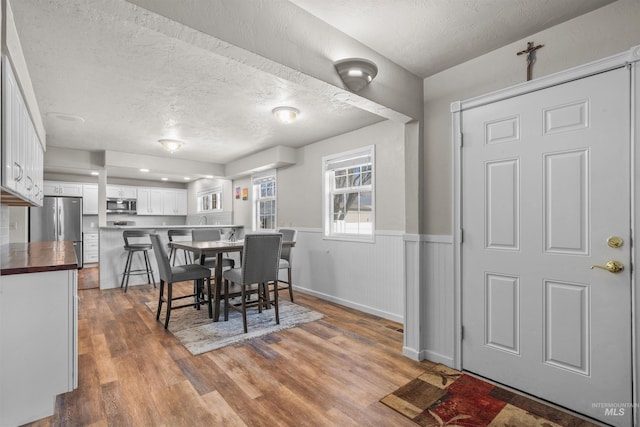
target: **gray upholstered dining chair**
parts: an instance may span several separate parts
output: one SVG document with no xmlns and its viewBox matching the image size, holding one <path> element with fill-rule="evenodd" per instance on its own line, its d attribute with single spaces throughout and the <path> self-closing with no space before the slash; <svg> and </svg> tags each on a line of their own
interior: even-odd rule
<svg viewBox="0 0 640 427">
<path fill-rule="evenodd" d="M 221 240 L 221 234 L 219 229 L 192 229 L 192 241 L 217 241 Z M 202 265 L 212 269 L 216 267 L 216 256 L 212 257 L 207 257 Z M 222 268 L 233 268 L 235 265 L 235 260 L 228 258 L 222 258 Z"/>
<path fill-rule="evenodd" d="M 159 320 L 163 302 L 167 302 L 167 305 L 164 328 L 167 329 L 172 309 L 190 307 L 194 307 L 199 309 L 201 304 L 205 303 L 208 305 L 209 317 L 213 317 L 211 297 L 212 297 L 211 290 L 210 269 L 206 267 L 196 264 L 190 264 L 178 266 L 171 266 L 168 256 L 158 234 L 151 234 L 150 236 L 158 265 L 160 276 L 160 289 L 156 320 Z M 177 282 L 186 281 L 194 280 L 194 293 L 175 297 L 173 295 L 173 284 Z M 207 289 L 206 300 L 201 299 L 202 293 L 196 283 L 201 280 L 206 280 L 206 285 Z M 186 298 L 194 298 L 194 302 L 177 306 L 173 306 L 173 301 L 179 300 Z M 165 284 L 167 285 L 167 295 L 164 294 Z"/>
<path fill-rule="evenodd" d="M 269 283 L 276 283 L 279 269 L 279 261 L 281 256 L 282 234 L 278 233 L 262 233 L 260 234 L 248 234 L 244 236 L 243 263 L 242 267 L 228 270 L 223 273 L 224 283 L 225 317 L 225 321 L 228 321 L 229 309 L 233 309 L 242 312 L 244 331 L 247 334 L 247 307 L 257 306 L 260 313 L 264 306 L 270 307 L 268 287 Z M 229 286 L 230 282 L 240 286 L 241 290 L 241 303 L 237 305 L 230 305 L 229 298 Z M 274 296 L 275 320 L 279 325 L 278 295 L 275 291 Z M 251 293 L 258 293 L 258 300 L 254 302 L 247 301 L 247 296 Z"/>
<path fill-rule="evenodd" d="M 287 281 L 278 279 L 278 290 L 284 289 L 288 289 L 291 302 L 293 302 L 292 279 L 292 257 L 293 247 L 287 246 L 282 248 L 281 255 L 279 262 L 279 270 L 287 269 Z M 276 231 L 282 234 L 283 238 L 283 242 L 295 242 L 297 237 L 297 230 L 293 229 L 280 229 Z"/>
</svg>

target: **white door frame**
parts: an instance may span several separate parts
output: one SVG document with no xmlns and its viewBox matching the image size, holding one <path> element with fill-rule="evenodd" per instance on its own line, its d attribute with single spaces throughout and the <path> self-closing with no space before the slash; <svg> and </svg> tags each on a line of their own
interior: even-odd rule
<svg viewBox="0 0 640 427">
<path fill-rule="evenodd" d="M 640 400 L 638 395 L 640 391 L 640 367 L 638 362 L 640 339 L 640 280 L 636 270 L 640 267 L 640 253 L 638 249 L 640 234 L 635 232 L 640 225 L 640 152 L 640 46 L 636 46 L 629 51 L 557 73 L 467 100 L 451 103 L 453 154 L 453 184 L 454 194 L 453 201 L 454 225 L 453 229 L 454 291 L 454 347 L 453 352 L 454 368 L 462 369 L 462 300 L 461 296 L 462 286 L 461 244 L 463 237 L 463 231 L 461 227 L 462 209 L 462 191 L 461 148 L 463 143 L 462 128 L 462 111 L 547 88 L 574 80 L 625 66 L 631 67 L 631 127 L 630 131 L 631 145 L 631 166 L 630 170 L 631 188 L 631 234 L 634 244 L 632 248 L 632 263 L 634 267 L 631 278 L 632 284 L 632 358 L 633 402 L 622 402 L 634 404 L 634 425 L 640 427 Z"/>
</svg>

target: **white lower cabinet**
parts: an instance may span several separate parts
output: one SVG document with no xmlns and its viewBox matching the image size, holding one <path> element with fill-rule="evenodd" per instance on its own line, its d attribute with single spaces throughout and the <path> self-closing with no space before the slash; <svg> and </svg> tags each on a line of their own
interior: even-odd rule
<svg viewBox="0 0 640 427">
<path fill-rule="evenodd" d="M 83 246 L 83 258 L 84 264 L 97 263 L 99 262 L 99 233 L 84 233 Z"/>
<path fill-rule="evenodd" d="M 56 395 L 74 390 L 77 386 L 77 269 L 1 276 L 0 289 L 0 426 L 12 426 L 24 424 L 53 415 Z"/>
</svg>

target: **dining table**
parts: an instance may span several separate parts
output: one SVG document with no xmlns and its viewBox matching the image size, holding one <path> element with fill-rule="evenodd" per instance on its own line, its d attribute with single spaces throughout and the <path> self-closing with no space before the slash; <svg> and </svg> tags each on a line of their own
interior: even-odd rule
<svg viewBox="0 0 640 427">
<path fill-rule="evenodd" d="M 214 273 L 215 283 L 215 289 L 213 301 L 214 306 L 213 311 L 213 321 L 216 322 L 219 320 L 222 295 L 222 261 L 224 253 L 242 252 L 244 247 L 244 239 L 237 240 L 198 241 L 174 241 L 170 243 L 174 248 L 186 250 L 191 252 L 200 259 L 200 264 L 204 264 L 206 257 L 216 256 L 216 261 Z M 282 241 L 282 247 L 295 247 L 295 241 Z"/>
</svg>

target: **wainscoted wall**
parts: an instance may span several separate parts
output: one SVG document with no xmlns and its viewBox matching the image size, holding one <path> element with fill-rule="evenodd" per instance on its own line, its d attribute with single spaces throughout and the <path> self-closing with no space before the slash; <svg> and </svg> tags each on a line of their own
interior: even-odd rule
<svg viewBox="0 0 640 427">
<path fill-rule="evenodd" d="M 426 359 L 453 367 L 455 338 L 454 329 L 456 315 L 454 282 L 453 243 L 451 236 L 424 235 L 404 235 L 404 241 L 406 294 L 404 303 L 405 307 L 404 345 L 403 352 L 406 356 L 416 360 Z"/>
<path fill-rule="evenodd" d="M 309 294 L 372 314 L 399 322 L 403 322 L 404 316 L 403 310 L 404 288 L 403 236 L 401 232 L 391 231 L 380 231 L 376 233 L 375 243 L 368 243 L 328 240 L 324 240 L 321 229 L 298 228 L 298 233 L 293 262 L 293 273 L 294 289 Z"/>
</svg>

